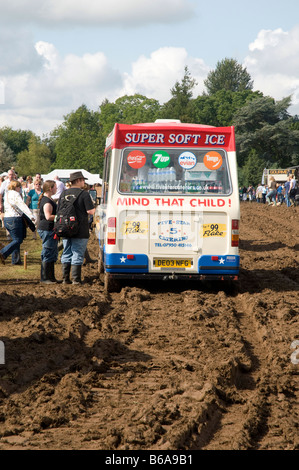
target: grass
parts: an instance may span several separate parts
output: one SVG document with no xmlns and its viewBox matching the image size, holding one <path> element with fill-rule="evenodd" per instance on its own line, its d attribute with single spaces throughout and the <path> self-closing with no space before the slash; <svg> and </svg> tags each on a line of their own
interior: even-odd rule
<svg viewBox="0 0 299 470">
<path fill-rule="evenodd" d="M 40 238 L 37 233 L 37 240 L 32 239 L 33 233 L 27 228 L 27 236 L 23 242 L 20 249 L 21 255 L 22 265 L 17 265 L 13 266 L 11 263 L 11 255 L 6 260 L 6 265 L 0 264 L 0 281 L 19 280 L 29 279 L 34 280 L 39 280 L 40 278 L 41 255 L 42 243 Z M 6 231 L 4 228 L 0 228 L 0 243 L 6 246 L 9 242 L 6 237 Z M 25 269 L 24 262 L 24 252 L 27 252 L 27 269 Z"/>
</svg>

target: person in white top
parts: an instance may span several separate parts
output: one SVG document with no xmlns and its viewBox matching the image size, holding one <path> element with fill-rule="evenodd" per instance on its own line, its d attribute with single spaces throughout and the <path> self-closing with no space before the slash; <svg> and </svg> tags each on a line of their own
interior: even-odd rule
<svg viewBox="0 0 299 470">
<path fill-rule="evenodd" d="M 60 180 L 58 176 L 55 176 L 54 179 L 55 180 L 57 189 L 55 194 L 52 197 L 53 200 L 57 203 L 59 198 L 62 193 L 66 188 L 63 182 L 61 181 Z"/>
<path fill-rule="evenodd" d="M 28 207 L 24 202 L 21 196 L 21 183 L 18 181 L 11 181 L 5 192 L 4 203 L 5 210 L 4 217 L 4 226 L 9 233 L 12 239 L 10 243 L 0 250 L 0 261 L 4 264 L 7 257 L 11 254 L 11 260 L 13 265 L 21 264 L 20 247 L 26 235 L 26 226 L 19 211 L 23 212 L 32 220 L 36 220 Z"/>
<path fill-rule="evenodd" d="M 3 212 L 4 214 L 4 206 L 3 202 L 4 202 L 5 191 L 7 190 L 8 186 L 11 182 L 11 181 L 16 180 L 16 175 L 13 169 L 11 169 L 8 171 L 7 178 L 2 183 L 0 189 L 0 212 Z"/>
<path fill-rule="evenodd" d="M 291 201 L 291 205 L 294 205 L 295 201 L 296 191 L 296 182 L 295 175 L 293 174 L 290 181 L 290 185 L 289 198 Z"/>
</svg>

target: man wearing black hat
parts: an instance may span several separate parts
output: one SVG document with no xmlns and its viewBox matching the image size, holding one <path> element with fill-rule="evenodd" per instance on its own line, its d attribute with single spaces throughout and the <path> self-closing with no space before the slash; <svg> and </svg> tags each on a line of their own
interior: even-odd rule
<svg viewBox="0 0 299 470">
<path fill-rule="evenodd" d="M 73 207 L 75 207 L 79 223 L 79 232 L 71 238 L 63 238 L 63 252 L 61 257 L 63 280 L 63 282 L 68 284 L 71 283 L 70 278 L 71 273 L 73 284 L 81 284 L 81 271 L 84 260 L 85 253 L 89 237 L 89 230 L 88 217 L 95 214 L 95 208 L 91 198 L 88 192 L 84 190 L 85 181 L 86 179 L 80 170 L 71 174 L 70 177 L 71 187 L 63 192 L 60 197 L 77 197 Z"/>
</svg>

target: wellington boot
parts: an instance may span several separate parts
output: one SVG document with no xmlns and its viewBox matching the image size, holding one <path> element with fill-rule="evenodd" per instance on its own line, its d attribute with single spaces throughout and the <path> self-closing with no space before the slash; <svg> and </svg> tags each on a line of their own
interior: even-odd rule
<svg viewBox="0 0 299 470">
<path fill-rule="evenodd" d="M 63 280 L 63 284 L 71 284 L 70 275 L 71 268 L 71 264 L 62 264 L 62 270 Z"/>
<path fill-rule="evenodd" d="M 49 268 L 49 276 L 51 281 L 56 283 L 58 282 L 56 278 L 55 277 L 55 264 L 56 263 L 52 262 L 48 264 L 50 265 Z"/>
<path fill-rule="evenodd" d="M 54 263 L 42 262 L 41 267 L 41 282 L 45 284 L 55 284 L 56 282 L 55 278 L 53 278 L 54 270 Z"/>
<path fill-rule="evenodd" d="M 82 266 L 80 265 L 73 265 L 71 266 L 72 284 L 82 284 L 81 277 L 81 272 Z"/>
</svg>

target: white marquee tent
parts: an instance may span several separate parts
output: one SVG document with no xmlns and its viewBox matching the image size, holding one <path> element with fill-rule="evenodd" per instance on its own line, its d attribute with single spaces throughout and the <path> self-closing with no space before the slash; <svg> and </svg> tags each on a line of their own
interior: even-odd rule
<svg viewBox="0 0 299 470">
<path fill-rule="evenodd" d="M 102 180 L 99 176 L 98 174 L 93 174 L 83 169 L 58 169 L 54 170 L 48 174 L 42 174 L 43 181 L 48 180 L 53 180 L 55 176 L 58 176 L 61 181 L 65 182 L 69 180 L 70 174 L 79 171 L 81 171 L 85 178 L 87 178 L 86 183 L 89 185 L 99 184 L 102 185 Z"/>
</svg>

